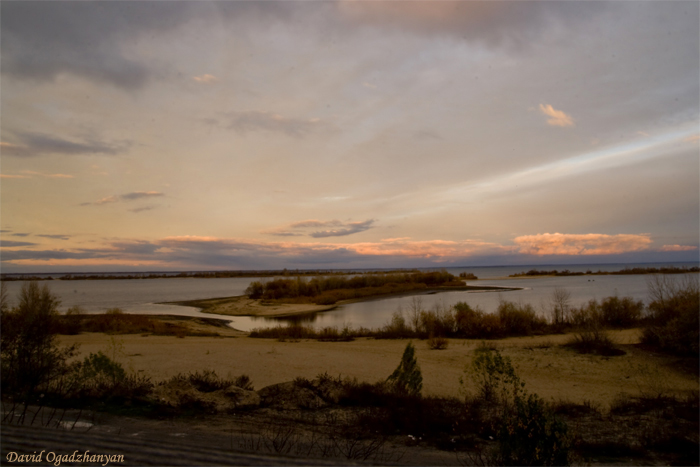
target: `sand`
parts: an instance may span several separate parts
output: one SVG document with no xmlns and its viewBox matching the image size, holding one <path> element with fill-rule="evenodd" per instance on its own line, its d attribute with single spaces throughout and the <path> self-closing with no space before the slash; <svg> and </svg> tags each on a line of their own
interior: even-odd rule
<svg viewBox="0 0 700 467">
<path fill-rule="evenodd" d="M 408 340 L 388 340 L 360 339 L 350 342 L 320 342 L 316 341 L 282 342 L 274 340 L 235 336 L 240 334 L 224 331 L 228 337 L 186 337 L 126 335 L 112 336 L 94 333 L 60 337 L 62 344 L 79 343 L 82 356 L 98 350 L 115 357 L 128 370 L 150 375 L 154 381 L 164 380 L 180 373 L 208 369 L 224 377 L 233 377 L 243 374 L 250 376 L 256 389 L 301 377 L 311 379 L 324 372 L 371 382 L 385 379 L 397 366 Z M 621 393 L 635 395 L 660 391 L 667 393 L 682 394 L 699 389 L 697 376 L 689 375 L 674 368 L 675 359 L 642 350 L 632 345 L 639 341 L 639 329 L 610 332 L 613 338 L 628 354 L 615 357 L 579 354 L 559 345 L 571 338 L 567 335 L 558 335 L 504 339 L 490 342 L 511 358 L 528 389 L 549 400 L 563 400 L 581 403 L 587 400 L 606 408 Z M 422 370 L 425 395 L 460 396 L 464 388 L 471 392 L 474 388 L 467 373 L 465 388 L 459 382 L 480 341 L 451 339 L 446 350 L 429 350 L 426 341 L 415 340 L 418 362 Z"/>
<path fill-rule="evenodd" d="M 244 295 L 242 296 L 228 297 L 199 300 L 176 302 L 166 302 L 164 303 L 196 307 L 201 308 L 202 312 L 222 315 L 237 316 L 280 317 L 313 313 L 327 311 L 334 309 L 337 305 L 293 304 L 288 304 L 274 303 L 267 301 L 256 299 L 251 299 Z"/>
</svg>

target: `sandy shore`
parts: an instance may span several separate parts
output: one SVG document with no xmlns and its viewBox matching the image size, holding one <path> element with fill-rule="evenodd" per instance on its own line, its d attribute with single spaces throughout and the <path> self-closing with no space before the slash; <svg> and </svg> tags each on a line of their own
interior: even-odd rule
<svg viewBox="0 0 700 467">
<path fill-rule="evenodd" d="M 312 313 L 332 310 L 338 306 L 336 305 L 294 304 L 283 304 L 248 298 L 246 295 L 238 296 L 176 302 L 165 302 L 171 304 L 201 308 L 201 312 L 232 316 L 280 317 Z"/>
<path fill-rule="evenodd" d="M 320 342 L 316 341 L 280 342 L 275 340 L 238 337 L 231 333 L 226 337 L 185 337 L 122 335 L 111 336 L 103 334 L 89 333 L 75 336 L 60 336 L 61 343 L 79 343 L 81 355 L 102 351 L 120 361 L 128 370 L 149 375 L 156 381 L 167 379 L 177 374 L 209 369 L 224 377 L 233 377 L 243 374 L 249 375 L 257 389 L 273 384 L 292 380 L 300 376 L 312 379 L 323 372 L 372 382 L 385 379 L 398 365 L 407 340 L 385 340 L 361 339 L 351 342 Z M 581 355 L 559 345 L 571 337 L 564 335 L 512 338 L 489 342 L 512 359 L 529 390 L 549 399 L 579 402 L 590 401 L 607 407 L 619 393 L 637 394 L 659 390 L 678 394 L 699 389 L 698 378 L 681 372 L 673 367 L 674 359 L 644 351 L 631 345 L 638 342 L 639 330 L 611 331 L 614 339 L 628 354 L 616 357 Z M 430 350 L 425 341 L 414 341 L 424 380 L 424 395 L 461 396 L 460 380 L 481 341 L 452 339 L 447 350 Z M 467 377 L 467 390 L 473 390 L 471 380 Z"/>
</svg>

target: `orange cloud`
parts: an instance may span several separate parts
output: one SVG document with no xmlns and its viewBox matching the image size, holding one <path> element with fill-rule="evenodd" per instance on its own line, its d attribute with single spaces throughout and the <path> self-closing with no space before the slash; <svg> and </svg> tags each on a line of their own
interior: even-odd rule
<svg viewBox="0 0 700 467">
<path fill-rule="evenodd" d="M 520 253 L 542 256 L 543 255 L 607 255 L 647 250 L 652 242 L 648 235 L 621 234 L 616 235 L 594 234 L 576 234 L 547 233 L 541 234 L 515 237 L 514 242 L 518 245 Z"/>
<path fill-rule="evenodd" d="M 205 75 L 197 76 L 193 77 L 193 80 L 199 83 L 206 84 L 210 84 L 218 81 L 218 78 L 212 75 L 208 74 L 203 74 Z"/>
<path fill-rule="evenodd" d="M 699 248 L 695 246 L 680 245 L 674 244 L 676 245 L 665 245 L 660 248 L 660 251 L 666 252 L 687 251 L 691 251 L 696 250 Z"/>
<path fill-rule="evenodd" d="M 429 258 L 455 258 L 476 255 L 474 254 L 498 253 L 509 252 L 511 248 L 493 243 L 472 240 L 454 241 L 437 240 L 421 241 L 412 241 L 401 238 L 383 240 L 382 242 L 348 244 L 341 246 L 362 255 L 375 256 L 399 256 Z"/>
<path fill-rule="evenodd" d="M 547 121 L 548 124 L 554 126 L 562 126 L 560 127 L 574 126 L 574 122 L 571 116 L 562 111 L 554 109 L 550 104 L 546 105 L 540 104 L 539 108 L 542 113 L 550 117 Z"/>
</svg>

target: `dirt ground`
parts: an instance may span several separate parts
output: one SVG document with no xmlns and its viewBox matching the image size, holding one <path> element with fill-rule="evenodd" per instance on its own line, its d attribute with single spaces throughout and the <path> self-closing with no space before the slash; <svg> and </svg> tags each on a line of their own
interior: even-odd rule
<svg viewBox="0 0 700 467">
<path fill-rule="evenodd" d="M 149 375 L 155 381 L 165 380 L 177 374 L 211 369 L 223 377 L 234 377 L 244 374 L 250 377 L 256 389 L 302 377 L 312 379 L 322 373 L 372 382 L 385 379 L 397 366 L 408 340 L 379 340 L 362 338 L 351 342 L 322 342 L 306 340 L 295 342 L 241 337 L 239 332 L 218 327 L 213 329 L 227 337 L 186 337 L 126 335 L 109 335 L 93 333 L 59 337 L 63 344 L 79 343 L 81 357 L 100 351 L 116 359 L 128 370 Z M 588 400 L 604 409 L 621 393 L 633 395 L 662 393 L 680 395 L 699 390 L 698 377 L 676 369 L 674 358 L 656 354 L 637 348 L 640 330 L 611 331 L 612 337 L 627 354 L 608 358 L 596 355 L 582 355 L 559 345 L 570 339 L 570 335 L 556 335 L 516 338 L 488 341 L 489 345 L 497 347 L 504 356 L 510 357 L 529 390 L 548 400 L 582 403 Z M 424 395 L 457 396 L 463 394 L 460 379 L 481 341 L 451 339 L 446 350 L 430 350 L 425 341 L 415 341 L 418 362 L 422 370 Z M 466 375 L 466 390 L 473 390 L 471 379 Z"/>
</svg>

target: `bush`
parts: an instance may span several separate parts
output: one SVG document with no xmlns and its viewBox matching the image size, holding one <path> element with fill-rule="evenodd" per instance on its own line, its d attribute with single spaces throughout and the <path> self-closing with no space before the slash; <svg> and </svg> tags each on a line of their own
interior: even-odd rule
<svg viewBox="0 0 700 467">
<path fill-rule="evenodd" d="M 264 290 L 264 284 L 260 281 L 252 281 L 246 289 L 244 293 L 251 299 L 258 299 L 262 298 Z"/>
<path fill-rule="evenodd" d="M 697 357 L 699 355 L 700 329 L 699 313 L 700 305 L 700 286 L 698 277 L 686 276 L 685 280 L 679 281 L 669 276 L 656 276 L 648 281 L 649 294 L 653 301 L 649 304 L 650 316 L 650 323 L 644 330 L 642 339 L 643 343 L 673 354 Z"/>
<path fill-rule="evenodd" d="M 513 411 L 506 413 L 502 421 L 498 435 L 498 450 L 497 461 L 499 465 L 536 466 L 560 466 L 569 465 L 569 448 L 570 444 L 567 434 L 567 425 L 563 421 L 559 421 L 540 397 L 535 394 L 531 394 L 526 397 L 516 397 Z"/>
<path fill-rule="evenodd" d="M 547 325 L 544 319 L 538 317 L 531 305 L 524 305 L 506 301 L 500 301 L 497 312 L 504 332 L 508 335 L 528 335 L 541 330 Z"/>
<path fill-rule="evenodd" d="M 517 375 L 509 357 L 503 357 L 498 350 L 492 350 L 487 347 L 483 346 L 476 349 L 472 362 L 471 368 L 467 366 L 464 371 L 465 375 L 470 374 L 472 379 L 477 387 L 478 397 L 484 401 L 489 402 L 499 402 L 507 404 L 510 399 L 511 395 L 517 396 L 524 386 L 524 384 Z M 462 386 L 466 385 L 464 379 L 459 379 Z"/>
<path fill-rule="evenodd" d="M 430 337 L 427 342 L 429 348 L 435 350 L 440 350 L 448 348 L 449 343 L 448 339 L 443 337 Z"/>
<path fill-rule="evenodd" d="M 415 356 L 415 349 L 410 341 L 404 351 L 401 362 L 394 372 L 387 378 L 387 382 L 391 383 L 396 390 L 401 393 L 405 393 L 411 395 L 420 395 L 422 388 L 422 375 Z"/>
<path fill-rule="evenodd" d="M 0 336 L 0 345 L 2 372 L 2 389 L 4 393 L 20 395 L 28 401 L 39 391 L 49 391 L 52 384 L 71 371 L 71 367 L 67 364 L 67 360 L 75 354 L 76 346 L 59 348 L 55 338 L 58 322 L 58 314 L 59 299 L 51 293 L 47 285 L 40 288 L 35 280 L 24 284 L 18 296 L 18 306 L 11 310 L 5 309 L 1 315 L 2 332 Z"/>
<path fill-rule="evenodd" d="M 90 385 L 102 386 L 103 385 L 109 385 L 113 386 L 126 377 L 126 373 L 121 364 L 112 360 L 100 351 L 96 354 L 91 353 L 86 357 L 82 363 L 80 371 L 80 376 L 82 381 Z"/>
<path fill-rule="evenodd" d="M 637 324 L 642 315 L 644 305 L 642 301 L 635 301 L 630 297 L 625 297 L 621 299 L 616 296 L 605 298 L 600 306 L 602 313 L 602 321 L 607 325 L 620 328 L 624 328 L 631 327 Z"/>
</svg>

